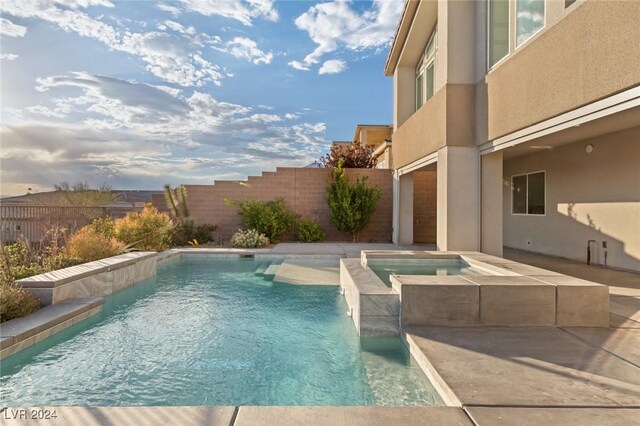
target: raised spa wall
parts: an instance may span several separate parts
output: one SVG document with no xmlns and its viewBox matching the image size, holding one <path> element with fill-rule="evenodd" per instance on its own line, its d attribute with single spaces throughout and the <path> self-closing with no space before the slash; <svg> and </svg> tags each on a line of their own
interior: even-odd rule
<svg viewBox="0 0 640 426">
<path fill-rule="evenodd" d="M 360 259 L 341 259 L 340 280 L 342 289 L 355 325 L 361 336 L 377 336 L 398 335 L 404 327 L 428 326 L 562 326 L 609 327 L 609 292 L 606 286 L 477 252 L 377 251 L 363 251 Z M 392 287 L 387 287 L 366 264 L 371 259 L 461 259 L 478 271 L 478 275 L 391 275 Z"/>
</svg>

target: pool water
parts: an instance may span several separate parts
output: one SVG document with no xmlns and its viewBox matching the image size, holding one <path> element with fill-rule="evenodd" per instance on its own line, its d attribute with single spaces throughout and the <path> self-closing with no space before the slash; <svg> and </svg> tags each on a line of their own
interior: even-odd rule
<svg viewBox="0 0 640 426">
<path fill-rule="evenodd" d="M 266 281 L 255 273 L 258 263 L 251 259 L 210 259 L 183 259 L 161 267 L 156 277 L 108 297 L 101 313 L 4 360 L 0 372 L 0 403 L 4 406 L 73 405 L 82 406 L 276 405 L 439 405 L 442 401 L 398 338 L 359 338 L 338 287 L 284 285 Z"/>
<path fill-rule="evenodd" d="M 483 274 L 478 270 L 473 268 L 467 263 L 460 259 L 372 259 L 367 262 L 367 266 L 388 286 L 391 286 L 390 275 L 458 275 Z"/>
</svg>

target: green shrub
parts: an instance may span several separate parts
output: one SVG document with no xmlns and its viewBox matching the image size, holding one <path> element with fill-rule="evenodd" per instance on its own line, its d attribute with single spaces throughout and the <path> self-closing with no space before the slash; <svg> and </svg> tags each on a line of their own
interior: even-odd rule
<svg viewBox="0 0 640 426">
<path fill-rule="evenodd" d="M 264 235 L 253 229 L 247 230 L 240 230 L 231 237 L 231 241 L 232 247 L 237 248 L 256 248 L 263 247 L 269 244 L 269 239 Z"/>
<path fill-rule="evenodd" d="M 298 225 L 298 240 L 301 242 L 318 242 L 322 241 L 326 238 L 326 234 L 324 230 L 320 227 L 318 223 L 310 219 L 306 219 L 301 221 Z"/>
<path fill-rule="evenodd" d="M 172 233 L 172 244 L 178 246 L 184 246 L 193 241 L 197 241 L 197 244 L 204 244 L 213 240 L 212 233 L 217 229 L 217 225 L 203 224 L 196 225 L 193 220 L 185 220 L 176 224 Z"/>
<path fill-rule="evenodd" d="M 84 262 L 82 258 L 69 255 L 64 253 L 55 256 L 51 256 L 43 259 L 43 266 L 46 271 L 52 271 L 69 267 L 79 264 Z"/>
<path fill-rule="evenodd" d="M 283 235 L 292 230 L 299 220 L 298 214 L 294 212 L 287 207 L 286 202 L 282 197 L 277 199 L 268 201 L 249 200 L 245 201 L 232 201 L 226 200 L 228 204 L 237 206 L 239 209 L 238 213 L 242 218 L 245 227 L 255 230 L 269 238 L 274 243 L 278 242 Z"/>
<path fill-rule="evenodd" d="M 87 225 L 79 230 L 70 237 L 68 244 L 68 253 L 71 257 L 80 259 L 84 262 L 87 262 L 118 255 L 124 253 L 127 247 L 123 242 L 113 237 L 109 237 L 97 232 L 92 225 Z"/>
<path fill-rule="evenodd" d="M 156 208 L 148 203 L 140 213 L 128 213 L 124 218 L 116 220 L 115 225 L 115 234 L 116 238 L 128 245 L 140 250 L 153 251 L 162 251 L 170 247 L 174 230 L 174 224 L 166 213 L 160 213 Z"/>
<path fill-rule="evenodd" d="M 36 297 L 13 282 L 8 282 L 2 281 L 0 284 L 0 322 L 4 322 L 16 318 L 22 317 L 29 314 L 38 309 L 39 305 L 39 301 Z"/>
<path fill-rule="evenodd" d="M 369 222 L 377 207 L 377 203 L 381 196 L 380 190 L 376 187 L 371 187 L 367 185 L 367 177 L 357 179 L 355 184 L 350 183 L 342 166 L 342 162 L 332 171 L 332 180 L 326 189 L 330 211 L 330 222 L 336 226 L 341 232 L 347 232 L 351 234 L 354 242 L 357 241 L 358 234 Z"/>
</svg>

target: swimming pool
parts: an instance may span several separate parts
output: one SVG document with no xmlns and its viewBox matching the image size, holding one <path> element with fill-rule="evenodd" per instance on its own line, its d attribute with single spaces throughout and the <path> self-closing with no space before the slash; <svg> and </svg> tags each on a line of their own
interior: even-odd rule
<svg viewBox="0 0 640 426">
<path fill-rule="evenodd" d="M 398 338 L 376 338 L 360 339 L 347 314 L 347 306 L 337 286 L 296 286 L 272 283 L 254 274 L 260 263 L 252 259 L 184 258 L 159 268 L 157 276 L 106 298 L 102 312 L 2 361 L 0 384 L 0 399 L 5 406 L 74 405 L 84 406 L 271 405 L 441 405 L 440 398 Z"/>
<path fill-rule="evenodd" d="M 391 286 L 390 275 L 468 275 L 472 274 L 479 275 L 485 274 L 477 268 L 472 267 L 462 259 L 369 259 L 367 265 L 387 286 Z"/>
</svg>

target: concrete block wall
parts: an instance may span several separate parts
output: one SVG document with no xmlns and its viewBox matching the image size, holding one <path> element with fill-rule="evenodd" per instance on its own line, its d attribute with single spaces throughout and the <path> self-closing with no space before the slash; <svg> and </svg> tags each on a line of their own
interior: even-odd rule
<svg viewBox="0 0 640 426">
<path fill-rule="evenodd" d="M 436 207 L 437 191 L 437 171 L 417 171 L 413 173 L 414 196 L 413 205 L 414 213 L 413 217 L 414 223 L 413 230 L 415 243 L 436 244 L 436 239 L 437 225 L 436 221 L 437 211 Z"/>
<path fill-rule="evenodd" d="M 243 225 L 241 219 L 237 212 L 237 208 L 226 204 L 224 199 L 241 200 L 253 199 L 265 201 L 283 197 L 290 208 L 299 213 L 302 217 L 316 220 L 327 234 L 326 241 L 351 241 L 350 235 L 339 232 L 329 221 L 329 209 L 327 204 L 325 188 L 330 178 L 331 171 L 327 169 L 287 168 L 277 168 L 276 172 L 265 172 L 260 176 L 251 176 L 245 181 L 217 181 L 212 185 L 186 185 L 189 206 L 192 217 L 199 223 L 210 223 L 218 226 L 215 235 L 226 240 Z M 347 176 L 352 180 L 367 175 L 369 184 L 377 186 L 382 194 L 381 199 L 370 223 L 359 235 L 358 242 L 390 242 L 392 231 L 392 171 L 384 169 L 347 169 Z M 283 237 L 285 241 L 294 239 L 294 234 Z"/>
</svg>

